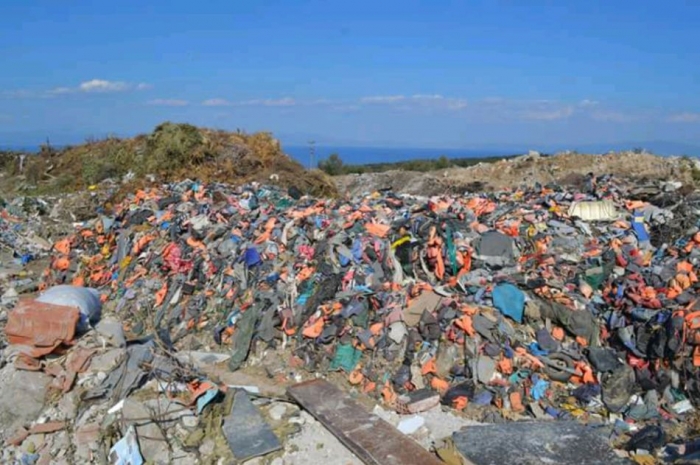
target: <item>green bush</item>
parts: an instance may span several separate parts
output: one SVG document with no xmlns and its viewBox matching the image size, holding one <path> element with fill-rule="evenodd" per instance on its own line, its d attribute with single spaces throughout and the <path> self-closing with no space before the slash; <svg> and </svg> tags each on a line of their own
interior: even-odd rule
<svg viewBox="0 0 700 465">
<path fill-rule="evenodd" d="M 344 164 L 341 158 L 337 153 L 333 153 L 326 159 L 319 161 L 318 168 L 325 172 L 327 174 L 333 176 L 339 175 L 344 173 Z"/>
<path fill-rule="evenodd" d="M 198 158 L 203 158 L 205 140 L 198 128 L 192 125 L 167 122 L 160 125 L 148 136 L 145 157 L 143 166 L 147 172 L 156 172 L 174 166 L 184 166 L 190 161 L 196 162 Z"/>
</svg>

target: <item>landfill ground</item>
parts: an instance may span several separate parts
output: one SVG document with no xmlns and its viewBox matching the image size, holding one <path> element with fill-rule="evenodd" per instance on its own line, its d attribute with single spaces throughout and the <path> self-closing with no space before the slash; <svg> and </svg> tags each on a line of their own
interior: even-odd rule
<svg viewBox="0 0 700 465">
<path fill-rule="evenodd" d="M 171 179 L 137 184 L 111 178 L 78 192 L 26 195 L 25 191 L 3 192 L 0 212 L 0 462 L 24 464 L 286 464 L 695 463 L 700 461 L 700 305 L 697 301 L 700 260 L 700 195 L 695 186 L 700 169 L 695 160 L 626 153 L 601 156 L 534 154 L 497 163 L 431 173 L 390 172 L 335 178 L 341 198 L 314 198 L 293 187 L 293 181 L 243 184 Z"/>
</svg>

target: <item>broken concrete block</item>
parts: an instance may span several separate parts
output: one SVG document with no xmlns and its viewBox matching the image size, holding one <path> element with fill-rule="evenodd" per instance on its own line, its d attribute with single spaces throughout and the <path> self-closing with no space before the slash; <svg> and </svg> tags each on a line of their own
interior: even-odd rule
<svg viewBox="0 0 700 465">
<path fill-rule="evenodd" d="M 416 415 L 401 419 L 396 428 L 404 434 L 409 435 L 414 433 L 420 429 L 421 427 L 425 425 L 425 419 L 421 416 Z"/>
</svg>

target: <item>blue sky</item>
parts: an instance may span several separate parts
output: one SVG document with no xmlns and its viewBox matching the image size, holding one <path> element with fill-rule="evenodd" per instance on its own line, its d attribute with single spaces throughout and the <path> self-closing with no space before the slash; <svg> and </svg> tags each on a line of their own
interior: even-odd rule
<svg viewBox="0 0 700 465">
<path fill-rule="evenodd" d="M 66 0 L 3 0 L 0 29 L 0 145 L 35 144 L 48 137 L 60 144 L 111 133 L 125 135 L 149 131 L 161 121 L 172 120 L 227 129 L 272 130 L 284 143 L 299 144 L 313 137 L 319 144 L 421 147 L 473 147 L 524 144 L 570 144 L 665 140 L 700 143 L 700 2 L 681 1 L 511 0 L 471 1 L 445 0 L 413 1 L 256 0 L 252 1 L 124 0 L 113 2 Z"/>
</svg>

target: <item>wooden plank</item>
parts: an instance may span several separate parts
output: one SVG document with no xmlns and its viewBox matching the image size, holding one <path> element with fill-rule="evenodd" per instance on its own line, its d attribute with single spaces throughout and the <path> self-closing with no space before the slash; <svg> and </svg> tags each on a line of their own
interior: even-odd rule
<svg viewBox="0 0 700 465">
<path fill-rule="evenodd" d="M 288 394 L 319 421 L 347 447 L 367 465 L 438 465 L 442 463 L 439 459 L 376 415 L 369 413 L 348 395 L 327 381 L 319 379 L 298 384 L 288 388 Z"/>
</svg>

